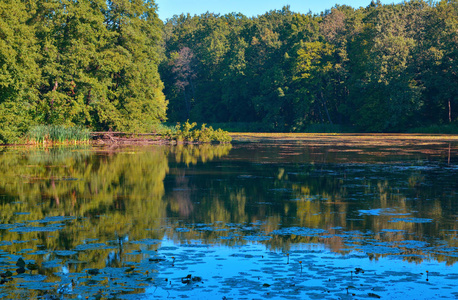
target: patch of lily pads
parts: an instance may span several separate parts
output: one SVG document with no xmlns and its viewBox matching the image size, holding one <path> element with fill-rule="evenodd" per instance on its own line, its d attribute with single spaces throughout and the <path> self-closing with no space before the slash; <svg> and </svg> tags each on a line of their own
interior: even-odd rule
<svg viewBox="0 0 458 300">
<path fill-rule="evenodd" d="M 411 240 L 400 241 L 397 245 L 386 243 L 372 243 L 346 254 L 332 253 L 319 244 L 296 245 L 287 252 L 267 250 L 261 235 L 245 238 L 249 243 L 243 247 L 229 247 L 204 244 L 176 244 L 170 240 L 160 240 L 160 248 L 156 239 L 143 239 L 125 244 L 123 267 L 86 268 L 79 272 L 75 272 L 66 267 L 70 261 L 68 257 L 79 254 L 77 250 L 57 250 L 53 252 L 60 259 L 52 258 L 40 264 L 28 259 L 10 255 L 5 251 L 0 256 L 0 271 L 5 281 L 0 285 L 0 293 L 6 297 L 26 297 L 28 291 L 39 294 L 38 299 L 78 298 L 137 299 L 175 298 L 237 299 L 249 298 L 282 299 L 342 299 L 379 298 L 401 299 L 408 297 L 419 299 L 431 299 L 438 296 L 452 299 L 458 291 L 455 284 L 458 275 L 451 266 L 436 262 L 426 267 L 421 264 L 411 264 L 402 260 L 401 248 L 428 247 L 428 244 Z M 297 232 L 310 235 L 323 234 L 327 232 L 296 227 L 289 230 L 277 231 L 277 234 L 291 234 Z M 373 261 L 367 253 L 375 252 L 393 255 Z M 52 268 L 56 270 L 51 277 L 40 273 L 41 268 Z M 103 243 L 92 243 L 90 250 L 104 249 L 107 245 Z M 146 248 L 142 251 L 131 251 L 139 245 Z M 15 271 L 20 265 L 25 271 L 20 274 Z M 263 237 L 270 239 L 271 235 Z"/>
</svg>

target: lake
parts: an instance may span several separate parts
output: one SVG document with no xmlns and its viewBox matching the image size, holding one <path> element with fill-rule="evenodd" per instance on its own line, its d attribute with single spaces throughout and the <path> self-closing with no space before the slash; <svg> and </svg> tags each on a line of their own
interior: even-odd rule
<svg viewBox="0 0 458 300">
<path fill-rule="evenodd" d="M 0 150 L 0 298 L 5 299 L 260 299 L 454 299 L 458 298 L 458 137 L 454 136 L 237 134 L 232 145 L 93 147 L 86 146 L 41 148 L 7 147 Z"/>
</svg>

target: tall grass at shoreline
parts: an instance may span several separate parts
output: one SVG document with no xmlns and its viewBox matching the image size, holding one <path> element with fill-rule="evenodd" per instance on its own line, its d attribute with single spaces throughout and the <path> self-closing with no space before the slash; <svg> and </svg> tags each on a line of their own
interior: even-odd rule
<svg viewBox="0 0 458 300">
<path fill-rule="evenodd" d="M 55 143 L 62 144 L 69 144 L 84 143 L 88 143 L 90 138 L 90 131 L 86 128 L 80 126 L 68 127 L 60 125 L 38 125 L 31 128 L 27 134 L 27 138 L 29 142 L 37 144 Z"/>
</svg>

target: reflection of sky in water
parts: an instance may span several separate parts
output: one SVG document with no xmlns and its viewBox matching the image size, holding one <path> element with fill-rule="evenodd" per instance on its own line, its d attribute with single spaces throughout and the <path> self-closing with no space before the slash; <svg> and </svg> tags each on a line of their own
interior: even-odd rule
<svg viewBox="0 0 458 300">
<path fill-rule="evenodd" d="M 181 247 L 166 239 L 162 243 L 162 247 L 174 247 L 175 265 L 159 272 L 159 281 L 167 283 L 146 289 L 147 298 L 163 297 L 203 299 L 241 299 L 246 297 L 250 299 L 262 298 L 271 299 L 339 299 L 375 298 L 379 296 L 385 299 L 417 299 L 454 298 L 458 296 L 456 281 L 458 277 L 458 271 L 455 267 L 433 261 L 426 261 L 420 264 L 409 263 L 393 256 L 371 261 L 365 254 L 358 252 L 351 252 L 345 255 L 335 254 L 318 244 L 300 244 L 293 247 L 286 253 L 268 251 L 263 244 L 250 244 L 239 247 L 207 246 L 200 244 Z M 202 282 L 181 283 L 187 275 L 202 277 Z M 358 273 L 357 268 L 363 269 Z"/>
</svg>

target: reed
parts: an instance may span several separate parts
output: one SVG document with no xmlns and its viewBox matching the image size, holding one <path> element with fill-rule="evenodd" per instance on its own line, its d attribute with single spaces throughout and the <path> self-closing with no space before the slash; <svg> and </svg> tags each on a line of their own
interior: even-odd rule
<svg viewBox="0 0 458 300">
<path fill-rule="evenodd" d="M 38 125 L 31 128 L 28 133 L 27 136 L 28 141 L 35 144 L 45 144 L 49 143 L 56 144 L 69 144 L 84 143 L 88 143 L 90 138 L 90 131 L 87 129 L 81 126 L 68 127 L 60 125 Z"/>
</svg>

